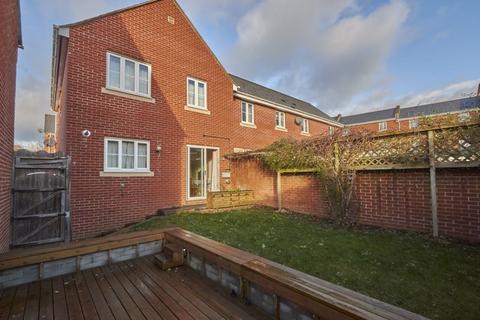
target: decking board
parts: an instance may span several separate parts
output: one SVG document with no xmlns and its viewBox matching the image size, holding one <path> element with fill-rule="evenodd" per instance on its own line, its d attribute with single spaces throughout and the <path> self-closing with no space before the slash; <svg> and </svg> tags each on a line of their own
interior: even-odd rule
<svg viewBox="0 0 480 320">
<path fill-rule="evenodd" d="M 202 285 L 200 278 L 184 267 L 166 272 L 157 267 L 152 258 L 140 258 L 138 259 L 84 271 L 10 288 L 0 291 L 0 319 L 99 319 L 103 320 L 128 319 L 190 320 L 197 319 L 262 319 L 265 318 L 251 307 L 244 306 L 238 297 L 237 301 L 222 296 L 208 285 Z M 241 310 L 248 307 L 249 311 Z"/>
</svg>

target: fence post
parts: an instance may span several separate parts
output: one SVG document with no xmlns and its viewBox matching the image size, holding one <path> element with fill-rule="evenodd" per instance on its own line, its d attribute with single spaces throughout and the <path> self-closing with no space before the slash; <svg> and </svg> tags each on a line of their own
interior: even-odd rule
<svg viewBox="0 0 480 320">
<path fill-rule="evenodd" d="M 281 176 L 281 171 L 277 171 L 277 189 L 276 187 L 277 195 L 277 206 L 279 211 L 282 210 L 282 193 Z"/>
<path fill-rule="evenodd" d="M 428 147 L 429 151 L 428 154 L 429 158 L 430 178 L 431 205 L 432 215 L 432 225 L 433 237 L 436 238 L 438 237 L 438 227 L 437 204 L 437 195 L 436 176 L 435 159 L 436 159 L 435 155 L 434 134 L 433 130 L 428 130 Z"/>
</svg>

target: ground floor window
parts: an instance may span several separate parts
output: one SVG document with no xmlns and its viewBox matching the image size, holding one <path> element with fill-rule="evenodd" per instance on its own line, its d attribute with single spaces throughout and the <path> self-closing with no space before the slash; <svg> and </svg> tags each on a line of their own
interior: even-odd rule
<svg viewBox="0 0 480 320">
<path fill-rule="evenodd" d="M 149 141 L 112 138 L 106 138 L 104 149 L 105 151 L 104 172 L 145 172 L 150 171 L 150 145 Z"/>
<path fill-rule="evenodd" d="M 189 200 L 206 199 L 207 192 L 212 191 L 219 191 L 220 188 L 219 175 L 220 168 L 219 163 L 219 149 L 200 146 L 188 146 L 187 173 L 187 196 Z"/>
</svg>

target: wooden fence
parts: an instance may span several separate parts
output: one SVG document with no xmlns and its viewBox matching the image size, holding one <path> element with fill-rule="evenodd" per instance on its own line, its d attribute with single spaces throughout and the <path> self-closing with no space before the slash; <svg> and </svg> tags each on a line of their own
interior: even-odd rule
<svg viewBox="0 0 480 320">
<path fill-rule="evenodd" d="M 29 157 L 19 156 L 15 158 L 13 178 L 13 204 L 11 230 L 12 246 L 30 245 L 64 241 L 69 239 L 69 157 Z"/>
</svg>

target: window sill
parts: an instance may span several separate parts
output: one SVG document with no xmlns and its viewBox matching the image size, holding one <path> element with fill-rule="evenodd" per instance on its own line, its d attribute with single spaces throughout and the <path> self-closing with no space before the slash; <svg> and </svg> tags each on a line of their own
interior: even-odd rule
<svg viewBox="0 0 480 320">
<path fill-rule="evenodd" d="M 256 129 L 257 127 L 257 126 L 253 124 L 245 123 L 241 122 L 240 125 L 241 126 L 245 127 L 250 128 Z"/>
<path fill-rule="evenodd" d="M 309 133 L 303 132 L 299 133 L 303 136 L 311 136 L 311 134 Z"/>
<path fill-rule="evenodd" d="M 101 177 L 150 177 L 154 176 L 154 172 L 148 171 L 150 172 L 109 172 L 101 171 L 100 174 Z"/>
<path fill-rule="evenodd" d="M 288 129 L 280 127 L 275 127 L 275 130 L 284 132 L 288 132 Z"/>
<path fill-rule="evenodd" d="M 184 109 L 187 111 L 195 112 L 207 115 L 209 115 L 212 113 L 209 110 L 205 109 L 196 108 L 196 107 L 185 106 Z"/>
<path fill-rule="evenodd" d="M 154 98 L 150 98 L 132 94 L 125 92 L 112 89 L 107 89 L 109 88 L 101 87 L 101 92 L 105 94 L 108 94 L 120 97 L 127 98 L 143 102 L 151 103 L 155 103 L 156 102 Z"/>
</svg>

